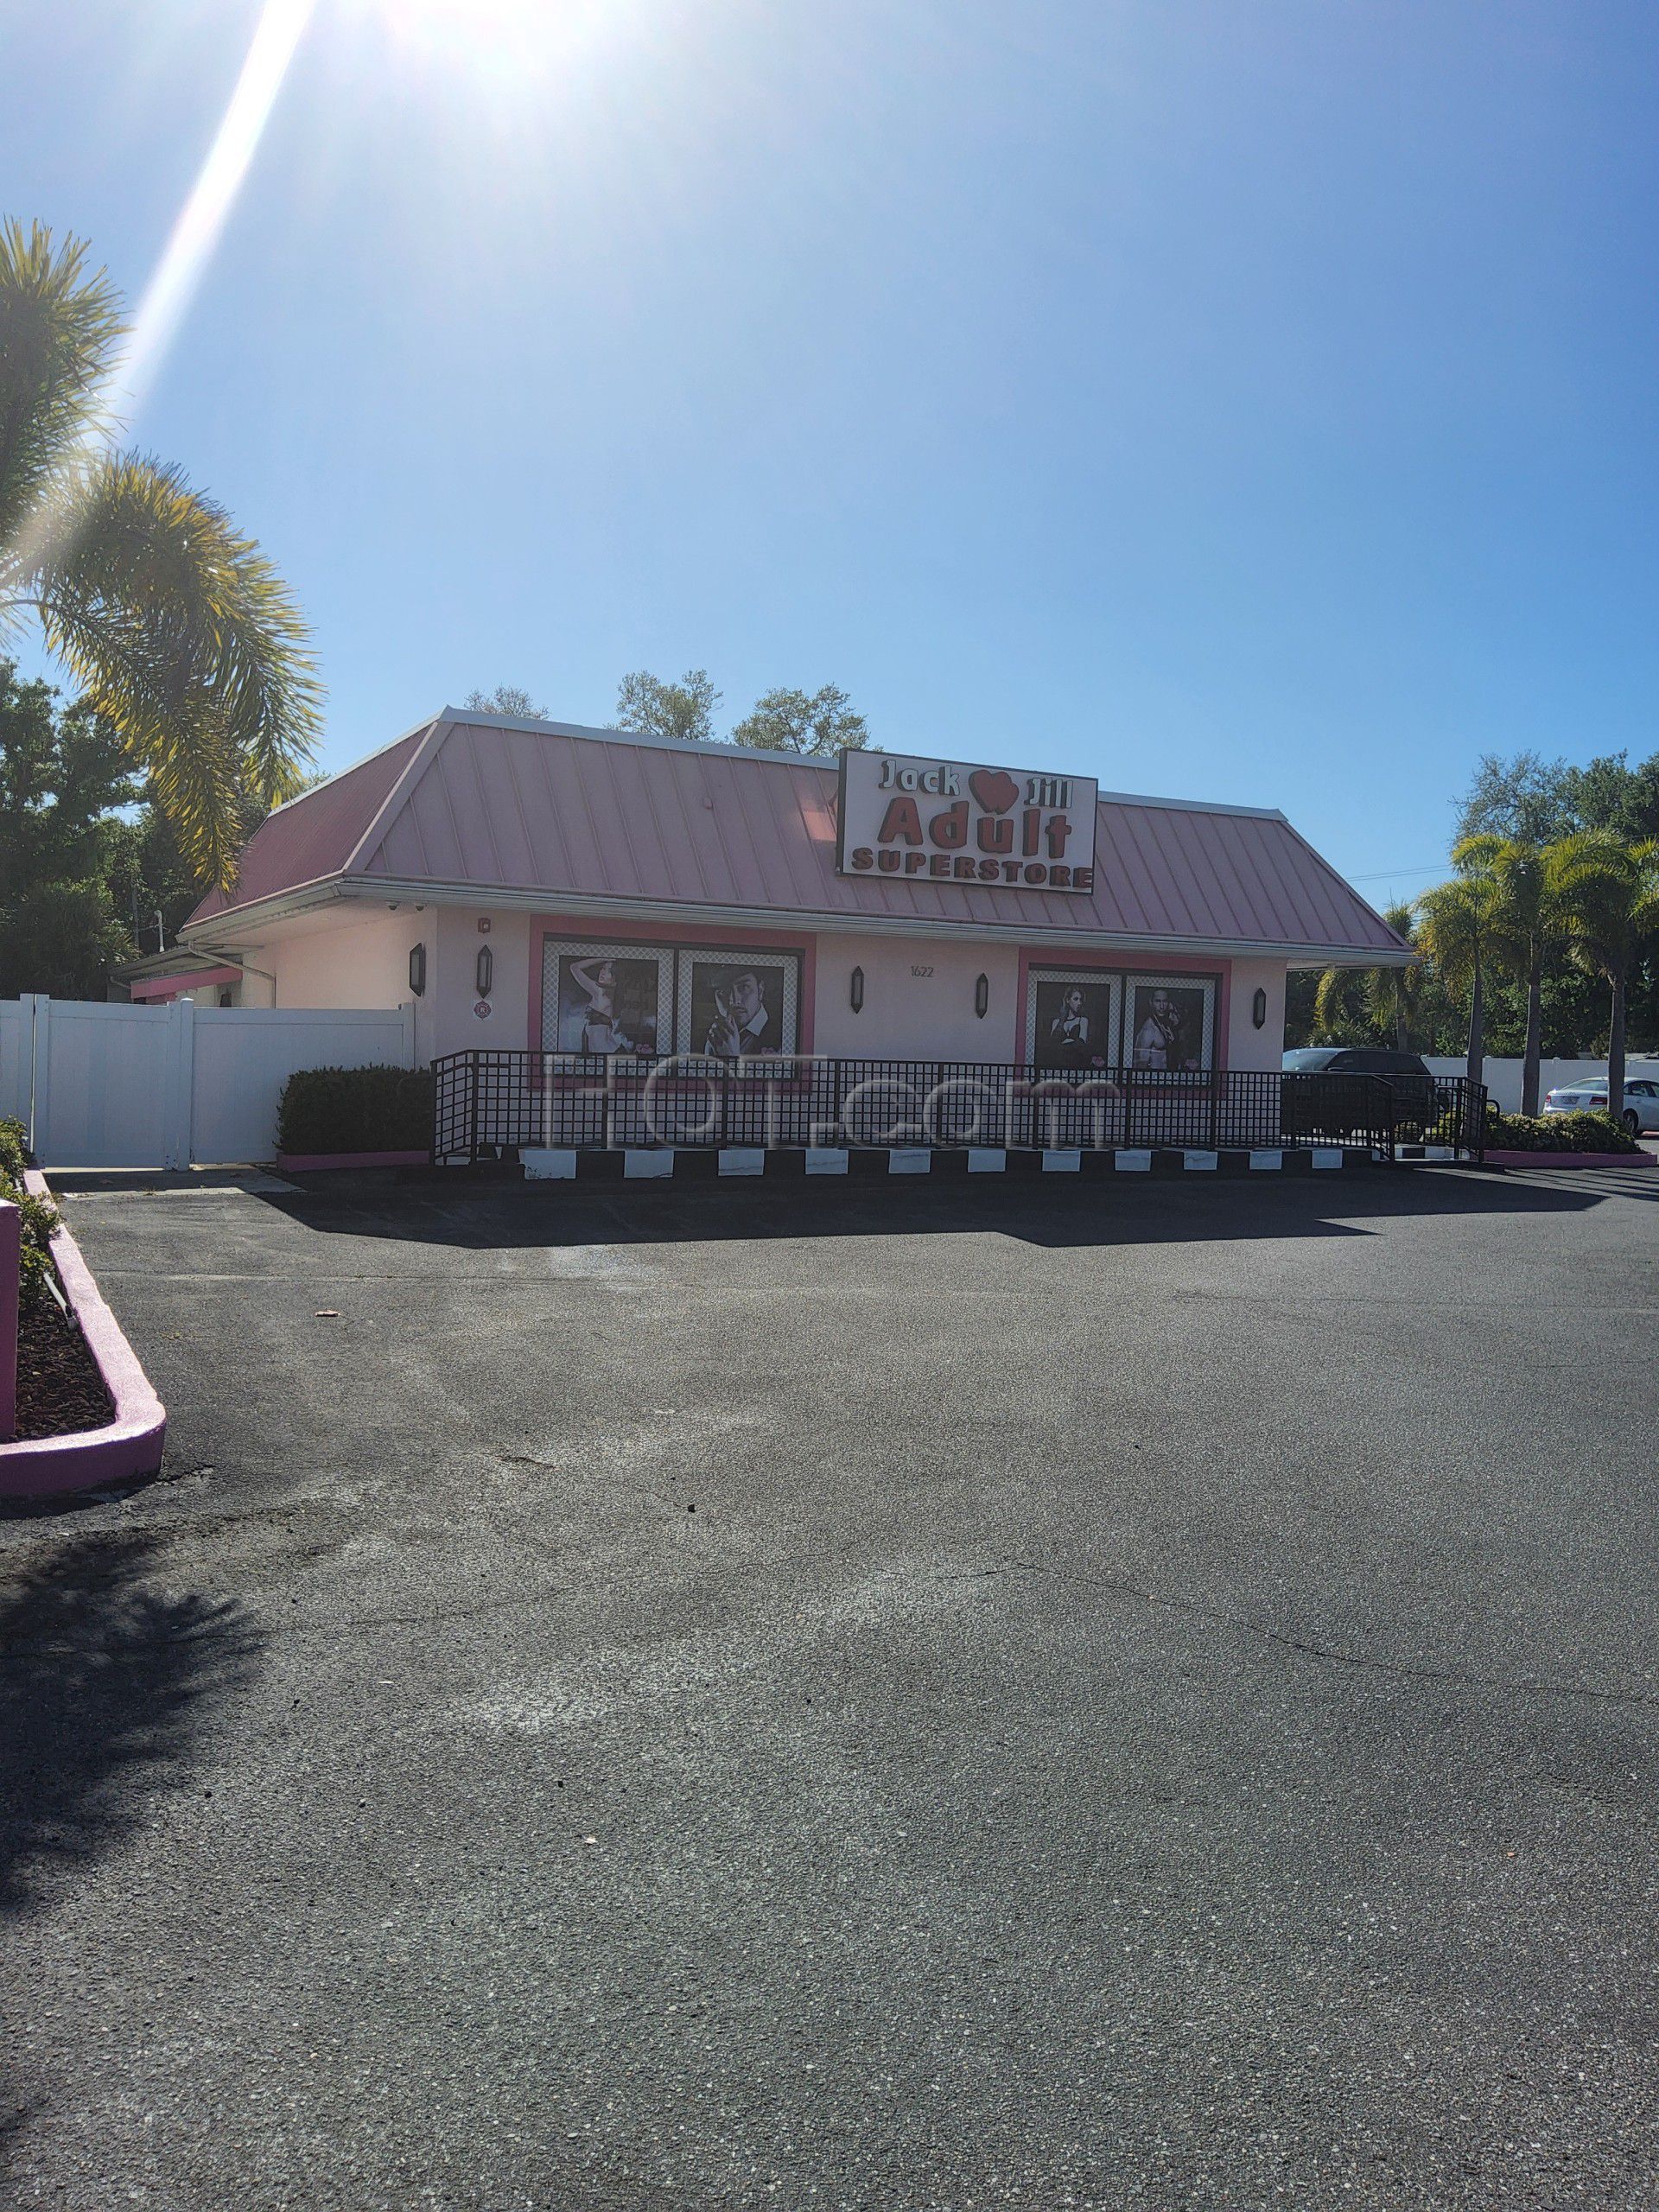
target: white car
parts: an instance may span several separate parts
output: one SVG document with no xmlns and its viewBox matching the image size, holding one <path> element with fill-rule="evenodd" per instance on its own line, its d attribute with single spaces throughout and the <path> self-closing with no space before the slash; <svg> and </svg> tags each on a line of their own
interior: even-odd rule
<svg viewBox="0 0 1659 2212">
<path fill-rule="evenodd" d="M 1548 1091 L 1541 1111 L 1546 1116 L 1586 1112 L 1607 1113 L 1609 1084 L 1605 1077 L 1586 1078 Z M 1643 1076 L 1627 1077 L 1623 1087 L 1623 1122 L 1632 1135 L 1659 1130 L 1659 1081 Z"/>
</svg>

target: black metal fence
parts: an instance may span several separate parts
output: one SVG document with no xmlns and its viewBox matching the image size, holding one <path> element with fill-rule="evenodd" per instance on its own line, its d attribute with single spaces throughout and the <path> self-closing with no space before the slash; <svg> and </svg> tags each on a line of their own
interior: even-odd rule
<svg viewBox="0 0 1659 2212">
<path fill-rule="evenodd" d="M 1419 1141 L 1478 1156 L 1484 1142 L 1485 1091 L 1457 1077 L 1408 1090 L 1382 1077 L 1250 1071 L 1046 1071 L 987 1062 L 800 1057 L 730 1061 L 686 1055 L 644 1059 L 474 1049 L 436 1059 L 433 1160 L 442 1164 L 509 1159 L 524 1147 L 611 1149 L 652 1147 L 800 1148 L 809 1146 L 1207 1150 L 1357 1147 L 1393 1160 L 1401 1143 Z"/>
</svg>

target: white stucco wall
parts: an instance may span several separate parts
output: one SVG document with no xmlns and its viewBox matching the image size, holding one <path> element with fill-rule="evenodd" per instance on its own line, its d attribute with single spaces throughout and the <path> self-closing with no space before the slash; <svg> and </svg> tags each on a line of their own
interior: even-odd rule
<svg viewBox="0 0 1659 2212">
<path fill-rule="evenodd" d="M 270 969 L 276 979 L 276 1005 L 285 1007 L 394 1007 L 409 997 L 409 951 L 435 910 L 423 914 L 365 906 L 327 929 L 276 938 L 247 955 L 259 967 Z"/>
<path fill-rule="evenodd" d="M 1232 1070 L 1279 1070 L 1282 1064 L 1287 972 L 1285 962 L 1255 958 L 1237 958 L 1232 963 L 1226 1065 Z M 1266 1022 L 1260 1030 L 1254 1027 L 1252 1008 L 1257 988 L 1266 989 L 1268 1003 Z"/>
<path fill-rule="evenodd" d="M 246 957 L 276 976 L 276 998 L 261 976 L 245 976 L 240 1004 L 330 1007 L 396 1007 L 409 999 L 409 955 L 416 942 L 427 945 L 426 991 L 416 1002 L 416 1051 L 419 1060 L 473 1047 L 514 1050 L 529 1044 L 532 959 L 540 941 L 540 919 L 525 912 L 467 906 L 386 908 L 365 905 L 345 909 L 333 925 L 247 946 Z M 819 1052 L 849 1058 L 938 1058 L 1003 1063 L 1020 1058 L 1020 946 L 983 940 L 836 932 L 816 937 L 813 1046 Z M 1232 961 L 1225 1065 L 1236 1069 L 1278 1069 L 1282 1053 L 1286 971 L 1283 960 L 1242 958 Z M 478 1015 L 477 957 L 487 944 L 494 964 L 486 1016 Z M 1102 969 L 1164 966 L 1157 955 L 1102 954 Z M 1258 987 L 1268 994 L 1268 1017 L 1262 1029 L 1254 1027 L 1251 1006 Z M 850 1009 L 850 977 L 855 966 L 864 971 L 862 1011 Z M 986 1015 L 975 1013 L 976 983 L 982 972 L 989 985 Z M 664 941 L 692 941 L 696 929 L 677 924 L 663 929 Z"/>
<path fill-rule="evenodd" d="M 429 1017 L 435 1039 L 433 1055 L 472 1049 L 518 1050 L 528 1045 L 531 918 L 526 913 L 458 906 L 436 910 L 436 930 L 429 932 Z M 479 951 L 486 945 L 492 953 L 493 976 L 486 1016 L 478 1016 L 477 965 Z M 479 930 L 480 918 L 491 923 L 487 932 Z"/>
<path fill-rule="evenodd" d="M 238 1006 L 245 1008 L 270 1008 L 276 1004 L 274 987 L 270 975 L 275 971 L 274 948 L 260 946 L 243 947 L 244 957 L 270 973 L 244 972 L 238 988 Z"/>
<path fill-rule="evenodd" d="M 1002 1063 L 1014 1058 L 1019 953 L 1016 946 L 922 938 L 868 937 L 825 933 L 817 939 L 814 1050 L 843 1058 L 938 1058 Z M 850 978 L 855 967 L 864 970 L 864 1001 L 861 1013 L 850 1010 Z M 982 972 L 988 978 L 988 1011 L 982 1020 L 975 1012 L 976 983 Z"/>
</svg>

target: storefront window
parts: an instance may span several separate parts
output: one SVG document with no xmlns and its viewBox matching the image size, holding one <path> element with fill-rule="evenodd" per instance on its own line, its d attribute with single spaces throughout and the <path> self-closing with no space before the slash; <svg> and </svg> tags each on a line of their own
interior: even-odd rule
<svg viewBox="0 0 1659 2212">
<path fill-rule="evenodd" d="M 767 1063 L 797 1052 L 800 1004 L 800 955 L 768 950 L 747 955 L 726 949 L 659 946 L 630 942 L 573 941 L 548 938 L 543 944 L 542 1034 L 544 1051 L 569 1055 L 651 1057 L 678 1052 L 741 1062 Z"/>
<path fill-rule="evenodd" d="M 1118 1065 L 1119 977 L 1073 969 L 1032 969 L 1028 979 L 1027 1058 L 1029 1064 L 1039 1067 L 1080 1070 L 1108 1069 Z"/>
<path fill-rule="evenodd" d="M 720 1059 L 765 1059 L 793 1053 L 797 1047 L 799 990 L 799 956 L 769 951 L 744 957 L 728 951 L 683 950 L 678 956 L 678 1050 Z"/>
<path fill-rule="evenodd" d="M 543 947 L 543 1029 L 544 1049 L 571 1054 L 649 1056 L 668 1048 L 673 955 L 669 950 L 632 944 L 576 943 L 547 940 Z"/>
<path fill-rule="evenodd" d="M 1212 1059 L 1214 984 L 1211 979 L 1181 976 L 1136 976 L 1127 979 L 1128 1065 L 1137 1071 L 1187 1072 L 1208 1070 Z"/>
<path fill-rule="evenodd" d="M 1033 1067 L 1088 1071 L 1128 1068 L 1144 1073 L 1203 1072 L 1212 1067 L 1216 978 L 1194 975 L 1131 975 L 1069 967 L 1031 968 L 1027 977 L 1026 1058 Z"/>
</svg>

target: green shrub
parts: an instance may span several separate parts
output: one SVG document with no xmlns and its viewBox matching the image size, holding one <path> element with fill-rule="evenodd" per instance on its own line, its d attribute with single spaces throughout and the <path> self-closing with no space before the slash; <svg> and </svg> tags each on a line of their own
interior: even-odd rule
<svg viewBox="0 0 1659 2212">
<path fill-rule="evenodd" d="M 294 1072 L 284 1086 L 278 1105 L 276 1149 L 286 1155 L 426 1150 L 431 1143 L 434 1090 L 431 1071 L 380 1065 L 356 1069 L 325 1068 Z"/>
<path fill-rule="evenodd" d="M 1490 1148 L 1546 1152 L 1635 1153 L 1641 1147 L 1626 1129 L 1603 1113 L 1580 1113 L 1542 1117 L 1497 1114 L 1490 1119 L 1485 1140 Z"/>
<path fill-rule="evenodd" d="M 49 1239 L 60 1217 L 52 1202 L 29 1195 L 22 1180 L 26 1159 L 25 1132 L 22 1123 L 14 1119 L 0 1119 L 0 1198 L 18 1204 L 21 1217 L 20 1287 L 22 1299 L 26 1303 L 41 1295 L 52 1268 Z"/>
</svg>

